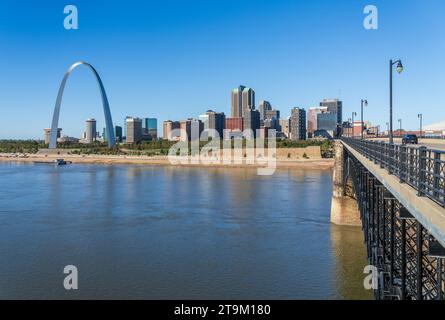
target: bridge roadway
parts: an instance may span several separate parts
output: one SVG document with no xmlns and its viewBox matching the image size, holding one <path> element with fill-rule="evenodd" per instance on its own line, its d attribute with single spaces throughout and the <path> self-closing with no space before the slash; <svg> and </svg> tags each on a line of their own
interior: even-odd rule
<svg viewBox="0 0 445 320">
<path fill-rule="evenodd" d="M 445 139 L 425 139 L 421 138 L 423 139 L 419 139 L 419 144 L 417 145 L 411 145 L 411 144 L 408 146 L 417 146 L 419 147 L 424 146 L 431 149 L 444 150 L 445 152 Z M 387 138 L 373 138 L 369 140 L 376 141 L 382 141 L 387 142 L 390 140 Z M 401 138 L 394 138 L 394 143 L 399 144 L 401 144 Z"/>
<path fill-rule="evenodd" d="M 445 209 L 434 201 L 426 197 L 418 197 L 416 189 L 405 183 L 401 183 L 399 178 L 393 175 L 390 175 L 386 169 L 382 169 L 381 167 L 358 152 L 342 140 L 344 147 L 372 173 L 393 195 L 441 244 L 441 245 L 445 247 Z M 441 147 L 445 150 L 445 142 Z"/>
</svg>

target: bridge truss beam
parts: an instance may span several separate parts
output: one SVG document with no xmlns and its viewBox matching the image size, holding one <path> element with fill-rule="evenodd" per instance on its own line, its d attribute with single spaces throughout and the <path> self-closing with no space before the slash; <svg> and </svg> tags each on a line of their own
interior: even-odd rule
<svg viewBox="0 0 445 320">
<path fill-rule="evenodd" d="M 421 223 L 415 219 L 403 205 L 367 170 L 365 166 L 350 153 L 348 159 L 355 193 L 358 202 L 369 263 L 377 268 L 379 272 L 379 280 L 378 287 L 374 292 L 376 299 L 395 300 L 445 300 L 445 253 L 443 248 Z"/>
</svg>

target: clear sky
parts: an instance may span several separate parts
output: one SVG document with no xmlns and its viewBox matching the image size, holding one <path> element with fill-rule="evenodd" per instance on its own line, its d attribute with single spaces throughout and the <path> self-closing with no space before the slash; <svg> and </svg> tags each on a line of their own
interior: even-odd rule
<svg viewBox="0 0 445 320">
<path fill-rule="evenodd" d="M 349 118 L 352 111 L 359 111 L 360 98 L 368 98 L 369 104 L 365 111 L 365 119 L 384 127 L 388 119 L 388 62 L 390 58 L 402 58 L 405 68 L 403 75 L 394 74 L 394 127 L 398 126 L 397 119 L 402 118 L 405 129 L 418 129 L 417 113 L 423 112 L 426 125 L 445 119 L 445 101 L 442 97 L 445 87 L 445 23 L 443 19 L 445 4 L 444 0 L 304 0 L 219 0 L 93 1 L 89 0 L 59 1 L 24 1 L 2 0 L 0 6 L 0 138 L 43 138 L 43 127 L 49 127 L 60 81 L 70 65 L 79 60 L 90 62 L 99 71 L 107 91 L 114 123 L 122 126 L 124 116 L 157 117 L 160 130 L 163 120 L 195 117 L 210 108 L 230 115 L 230 90 L 241 84 L 251 87 L 256 91 L 256 101 L 268 100 L 287 117 L 294 106 L 308 108 L 317 105 L 324 98 L 341 98 L 344 103 L 344 119 Z M 78 137 L 84 129 L 86 118 L 96 117 L 99 129 L 105 125 L 97 84 L 88 69 L 82 67 L 74 71 L 66 86 L 60 121 L 64 134 Z M 363 7 L 373 3 L 379 10 L 379 29 L 370 31 L 363 28 Z M 79 12 L 79 30 L 65 30 L 63 9 L 66 4 L 75 4 Z"/>
</svg>

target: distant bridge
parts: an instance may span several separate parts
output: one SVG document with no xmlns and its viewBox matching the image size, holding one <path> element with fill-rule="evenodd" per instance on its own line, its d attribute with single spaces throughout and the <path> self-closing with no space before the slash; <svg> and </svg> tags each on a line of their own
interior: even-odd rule
<svg viewBox="0 0 445 320">
<path fill-rule="evenodd" d="M 445 300 L 445 151 L 392 144 L 381 142 L 344 138 L 335 142 L 336 160 L 334 172 L 334 188 L 331 221 L 338 224 L 360 224 L 363 229 L 369 264 L 375 266 L 379 272 L 378 288 L 374 292 L 377 299 Z"/>
</svg>

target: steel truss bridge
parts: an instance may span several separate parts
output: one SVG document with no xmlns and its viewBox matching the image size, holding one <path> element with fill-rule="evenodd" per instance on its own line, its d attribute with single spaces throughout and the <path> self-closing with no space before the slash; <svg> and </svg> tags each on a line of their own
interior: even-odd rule
<svg viewBox="0 0 445 320">
<path fill-rule="evenodd" d="M 354 192 L 358 203 L 369 264 L 378 269 L 378 286 L 374 290 L 375 298 L 388 300 L 445 300 L 445 294 L 445 216 L 445 152 L 441 151 L 382 142 L 343 138 L 342 141 L 345 151 L 346 180 L 352 181 Z"/>
</svg>

